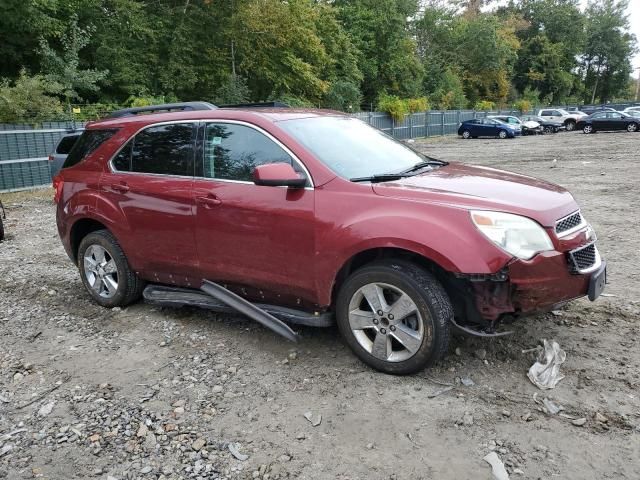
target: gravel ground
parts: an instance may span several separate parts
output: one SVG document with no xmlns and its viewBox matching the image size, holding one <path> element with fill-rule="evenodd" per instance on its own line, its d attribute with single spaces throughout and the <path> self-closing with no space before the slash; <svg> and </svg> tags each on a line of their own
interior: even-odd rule
<svg viewBox="0 0 640 480">
<path fill-rule="evenodd" d="M 0 478 L 101 479 L 245 478 L 372 479 L 491 478 L 490 467 L 481 458 L 495 450 L 513 478 L 640 479 L 640 372 L 638 278 L 639 173 L 637 156 L 640 134 L 562 134 L 502 141 L 447 138 L 415 142 L 420 149 L 433 156 L 502 168 L 551 180 L 572 189 L 595 228 L 611 272 L 607 295 L 594 303 L 579 300 L 560 311 L 517 322 L 514 335 L 500 339 L 453 338 L 449 355 L 435 368 L 411 377 L 390 377 L 369 370 L 349 352 L 334 329 L 302 329 L 303 341 L 295 347 L 251 322 L 203 311 L 161 309 L 140 303 L 123 310 L 106 310 L 92 304 L 58 240 L 50 190 L 6 195 L 8 240 L 0 245 Z M 565 377 L 553 391 L 539 391 L 525 376 L 536 355 L 529 351 L 543 339 L 555 339 L 566 350 Z M 552 416 L 542 404 L 545 397 L 564 409 Z"/>
</svg>

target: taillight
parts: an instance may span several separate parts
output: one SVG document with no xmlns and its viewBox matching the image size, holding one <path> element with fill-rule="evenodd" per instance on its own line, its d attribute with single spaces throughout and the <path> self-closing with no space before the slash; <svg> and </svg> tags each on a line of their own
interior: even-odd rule
<svg viewBox="0 0 640 480">
<path fill-rule="evenodd" d="M 48 154 L 48 159 L 50 162 L 54 161 L 54 157 L 51 153 L 49 156 Z"/>
<path fill-rule="evenodd" d="M 61 199 L 64 182 L 63 178 L 61 174 L 57 174 L 53 179 L 53 187 L 55 191 L 54 194 L 54 203 L 58 203 Z"/>
</svg>

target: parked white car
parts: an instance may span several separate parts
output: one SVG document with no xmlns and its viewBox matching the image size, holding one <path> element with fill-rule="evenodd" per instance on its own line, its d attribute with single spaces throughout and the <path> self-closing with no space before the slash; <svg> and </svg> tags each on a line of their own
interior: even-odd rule
<svg viewBox="0 0 640 480">
<path fill-rule="evenodd" d="M 640 112 L 640 106 L 631 106 L 633 107 L 628 107 L 623 110 L 623 113 L 636 112 Z"/>
<path fill-rule="evenodd" d="M 566 128 L 567 131 L 571 131 L 575 130 L 578 120 L 586 114 L 579 112 L 569 112 L 563 109 L 551 108 L 546 109 L 542 109 L 538 111 L 538 115 L 546 120 L 549 120 L 562 123 Z"/>
<path fill-rule="evenodd" d="M 539 123 L 534 121 L 524 121 L 519 118 L 515 116 L 507 115 L 494 115 L 487 118 L 492 118 L 514 126 L 519 126 L 523 135 L 534 135 L 538 133 L 542 133 L 543 129 Z"/>
</svg>

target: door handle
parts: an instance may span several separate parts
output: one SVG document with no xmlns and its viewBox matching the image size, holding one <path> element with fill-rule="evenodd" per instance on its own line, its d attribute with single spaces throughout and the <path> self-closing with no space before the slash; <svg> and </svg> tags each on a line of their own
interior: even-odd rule
<svg viewBox="0 0 640 480">
<path fill-rule="evenodd" d="M 125 183 L 121 183 L 117 183 L 111 184 L 111 188 L 115 191 L 122 193 L 126 193 L 130 190 L 129 186 Z"/>
<path fill-rule="evenodd" d="M 200 196 L 196 197 L 196 203 L 203 205 L 206 208 L 210 208 L 214 206 L 220 205 L 222 202 L 219 198 L 214 195 L 211 194 L 207 196 Z"/>
</svg>

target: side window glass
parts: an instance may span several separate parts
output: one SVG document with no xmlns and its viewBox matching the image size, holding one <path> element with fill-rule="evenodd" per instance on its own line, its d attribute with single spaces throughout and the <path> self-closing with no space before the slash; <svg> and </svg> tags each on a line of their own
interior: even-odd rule
<svg viewBox="0 0 640 480">
<path fill-rule="evenodd" d="M 291 164 L 295 169 L 300 170 L 288 153 L 268 137 L 253 128 L 243 125 L 219 123 L 212 123 L 206 125 L 204 144 L 204 177 L 212 178 L 251 182 L 253 178 L 253 171 L 256 166 L 265 164 L 282 162 Z"/>
<path fill-rule="evenodd" d="M 540 115 L 543 116 L 551 116 L 549 111 L 545 110 L 543 111 L 542 111 Z"/>
<path fill-rule="evenodd" d="M 131 171 L 131 156 L 132 150 L 133 140 L 130 140 L 120 151 L 114 158 L 112 162 L 113 166 L 116 170 L 126 172 Z"/>
<path fill-rule="evenodd" d="M 188 123 L 161 125 L 148 128 L 137 134 L 133 141 L 131 156 L 131 171 L 135 172 L 170 175 L 193 176 L 194 170 L 194 124 Z"/>
</svg>

